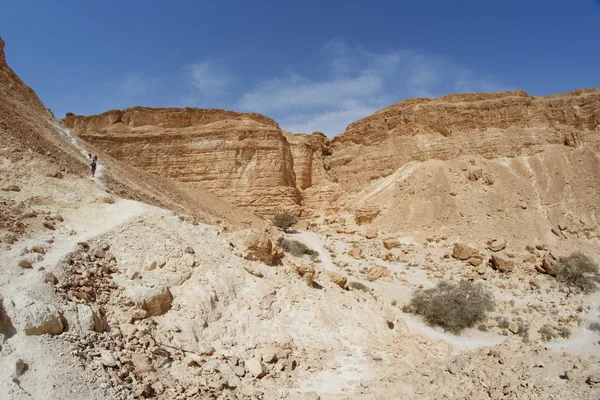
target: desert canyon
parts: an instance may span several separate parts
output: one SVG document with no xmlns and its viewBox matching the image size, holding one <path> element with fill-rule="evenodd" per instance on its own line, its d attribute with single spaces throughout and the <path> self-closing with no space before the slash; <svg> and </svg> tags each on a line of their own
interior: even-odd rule
<svg viewBox="0 0 600 400">
<path fill-rule="evenodd" d="M 539 98 L 520 91 L 463 94 L 404 100 L 350 124 L 343 133 L 329 140 L 323 133 L 289 133 L 267 116 L 214 109 L 134 107 L 86 117 L 70 113 L 58 120 L 6 63 L 4 41 L 0 43 L 0 399 L 323 399 L 597 399 L 600 394 L 600 293 L 568 287 L 556 276 L 561 260 L 577 251 L 600 264 L 600 89 L 584 89 Z M 457 333 L 430 324 L 409 309 L 413 294 L 443 281 L 476 283 L 493 295 L 494 305 L 482 321 Z M 272 219 L 283 212 L 299 220 L 289 232 L 273 226 Z M 89 177 L 87 153 L 98 154 L 97 176 Z M 307 254 L 292 254 L 284 243 L 302 242 Z"/>
</svg>

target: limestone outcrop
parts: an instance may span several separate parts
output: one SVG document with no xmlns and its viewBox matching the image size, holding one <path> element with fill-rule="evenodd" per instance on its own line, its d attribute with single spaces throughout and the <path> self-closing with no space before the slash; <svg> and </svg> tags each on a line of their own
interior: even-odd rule
<svg viewBox="0 0 600 400">
<path fill-rule="evenodd" d="M 393 105 L 349 125 L 344 133 L 332 140 L 331 171 L 347 191 L 359 191 L 373 180 L 387 176 L 411 161 L 422 162 L 430 159 L 449 160 L 464 155 L 476 155 L 486 158 L 528 156 L 537 153 L 547 144 L 558 144 L 576 147 L 583 144 L 597 151 L 600 146 L 600 89 L 586 89 L 562 94 L 540 97 L 532 96 L 522 91 L 496 93 L 454 94 L 435 99 L 410 99 Z"/>
</svg>

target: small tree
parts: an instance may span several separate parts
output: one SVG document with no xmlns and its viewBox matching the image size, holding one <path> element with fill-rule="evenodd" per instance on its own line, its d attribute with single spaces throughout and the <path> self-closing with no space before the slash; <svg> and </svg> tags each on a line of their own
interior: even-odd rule
<svg viewBox="0 0 600 400">
<path fill-rule="evenodd" d="M 277 227 L 281 229 L 285 232 L 287 232 L 289 228 L 291 228 L 297 221 L 297 219 L 293 216 L 286 213 L 281 213 L 276 216 L 273 220 L 273 224 Z"/>
<path fill-rule="evenodd" d="M 566 257 L 561 257 L 559 260 L 559 267 L 557 275 L 558 280 L 564 283 L 568 286 L 577 288 L 585 293 L 590 293 L 597 290 L 597 284 L 600 283 L 600 272 L 597 264 L 590 258 L 580 252 L 576 252 Z"/>
<path fill-rule="evenodd" d="M 485 319 L 487 312 L 494 309 L 493 297 L 482 285 L 464 280 L 458 283 L 447 281 L 442 281 L 434 288 L 417 290 L 408 305 L 403 308 L 404 312 L 411 312 L 422 316 L 428 324 L 441 327 L 450 332 L 457 334 L 467 327 L 471 327 Z"/>
</svg>

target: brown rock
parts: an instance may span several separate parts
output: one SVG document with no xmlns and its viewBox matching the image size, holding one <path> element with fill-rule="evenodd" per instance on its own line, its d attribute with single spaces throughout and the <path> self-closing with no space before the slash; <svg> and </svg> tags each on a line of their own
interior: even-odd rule
<svg viewBox="0 0 600 400">
<path fill-rule="evenodd" d="M 244 268 L 245 271 L 254 276 L 260 278 L 264 277 L 263 276 L 262 272 L 255 266 L 253 265 L 245 265 Z"/>
<path fill-rule="evenodd" d="M 44 283 L 49 283 L 54 285 L 58 283 L 58 280 L 53 273 L 49 272 L 45 274 L 44 279 Z"/>
<path fill-rule="evenodd" d="M 502 239 L 497 239 L 490 241 L 486 244 L 489 250 L 494 252 L 498 252 L 505 249 L 506 247 L 506 240 Z"/>
<path fill-rule="evenodd" d="M 348 255 L 354 258 L 358 259 L 362 257 L 362 249 L 359 247 L 354 246 L 348 251 Z"/>
<path fill-rule="evenodd" d="M 477 249 L 468 244 L 462 243 L 455 243 L 453 247 L 452 256 L 455 258 L 462 260 L 467 260 L 470 258 L 478 255 Z"/>
<path fill-rule="evenodd" d="M 556 260 L 552 255 L 550 252 L 543 257 L 541 265 L 541 269 L 543 272 L 548 274 L 552 276 L 556 276 L 557 272 L 557 264 Z"/>
<path fill-rule="evenodd" d="M 383 277 L 389 277 L 390 273 L 387 267 L 377 265 L 373 266 L 372 266 L 366 276 L 367 280 L 372 282 Z"/>
<path fill-rule="evenodd" d="M 347 284 L 347 277 L 344 276 L 338 273 L 330 271 L 323 271 L 322 274 L 326 276 L 329 280 L 343 289 L 345 289 Z"/>
<path fill-rule="evenodd" d="M 34 246 L 31 248 L 31 252 L 33 252 L 41 254 L 45 254 L 45 249 L 40 246 Z"/>
<path fill-rule="evenodd" d="M 365 237 L 368 239 L 372 239 L 377 238 L 378 234 L 378 229 L 375 227 L 368 227 L 365 231 Z"/>
<path fill-rule="evenodd" d="M 365 224 L 370 223 L 380 214 L 380 209 L 375 206 L 366 206 L 356 210 L 354 214 L 356 224 L 361 225 Z"/>
<path fill-rule="evenodd" d="M 467 176 L 469 180 L 473 181 L 477 181 L 478 180 L 483 176 L 483 172 L 482 168 L 479 167 L 469 166 Z"/>
<path fill-rule="evenodd" d="M 24 259 L 20 261 L 19 260 L 18 266 L 25 269 L 31 269 L 32 267 L 31 261 Z"/>
<path fill-rule="evenodd" d="M 186 246 L 185 252 L 188 254 L 195 254 L 195 252 L 193 248 L 189 246 L 187 248 Z"/>
<path fill-rule="evenodd" d="M 387 238 L 389 239 L 385 239 L 383 242 L 384 247 L 389 250 L 393 248 L 399 247 L 400 244 L 396 238 Z"/>
<path fill-rule="evenodd" d="M 514 261 L 510 260 L 500 255 L 495 254 L 491 256 L 490 263 L 492 267 L 500 272 L 509 272 L 513 271 L 514 267 Z"/>
<path fill-rule="evenodd" d="M 2 189 L 4 191 L 11 191 L 20 192 L 21 190 L 21 188 L 17 185 L 13 185 L 15 184 L 7 186 Z"/>
<path fill-rule="evenodd" d="M 483 262 L 483 257 L 478 255 L 477 255 L 469 258 L 467 261 L 470 265 L 477 266 L 481 265 Z"/>
<path fill-rule="evenodd" d="M 273 265 L 281 260 L 282 254 L 274 249 L 272 242 L 266 234 L 258 233 L 252 233 L 246 238 L 245 245 L 247 250 L 246 259 L 254 261 L 260 261 L 268 265 Z"/>
</svg>

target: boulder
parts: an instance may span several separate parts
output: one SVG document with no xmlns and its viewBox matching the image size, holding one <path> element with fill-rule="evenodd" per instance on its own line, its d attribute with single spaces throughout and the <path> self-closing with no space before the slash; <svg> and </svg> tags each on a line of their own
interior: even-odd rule
<svg viewBox="0 0 600 400">
<path fill-rule="evenodd" d="M 400 244 L 396 238 L 388 238 L 383 241 L 383 244 L 386 249 L 390 250 L 393 248 L 399 247 Z"/>
<path fill-rule="evenodd" d="M 556 276 L 557 272 L 557 261 L 555 257 L 550 253 L 548 253 L 543 257 L 541 265 L 541 272 L 548 274 L 552 276 Z"/>
<path fill-rule="evenodd" d="M 24 293 L 18 293 L 13 296 L 4 300 L 4 306 L 7 315 L 16 329 L 21 330 L 27 335 L 60 334 L 64 329 L 61 315 L 57 308 L 52 305 L 39 301 Z"/>
<path fill-rule="evenodd" d="M 330 271 L 323 271 L 322 274 L 326 277 L 332 282 L 342 288 L 345 289 L 347 284 L 347 277 L 338 273 Z"/>
<path fill-rule="evenodd" d="M 383 277 L 389 277 L 390 273 L 387 267 L 377 265 L 373 266 L 372 266 L 368 273 L 366 274 L 366 278 L 367 280 L 372 282 Z"/>
<path fill-rule="evenodd" d="M 79 324 L 82 330 L 87 331 L 93 331 L 101 333 L 105 331 L 106 327 L 106 323 L 97 305 L 90 306 L 85 304 L 78 303 L 77 306 L 77 311 Z"/>
<path fill-rule="evenodd" d="M 487 247 L 490 251 L 494 252 L 498 252 L 504 250 L 506 247 L 507 242 L 503 239 L 495 239 L 487 242 Z"/>
<path fill-rule="evenodd" d="M 368 239 L 372 239 L 377 238 L 378 234 L 378 229 L 375 227 L 368 227 L 365 231 L 365 237 Z"/>
<path fill-rule="evenodd" d="M 146 312 L 146 317 L 154 316 L 163 314 L 170 309 L 173 297 L 168 287 L 160 285 L 150 286 L 138 285 L 140 286 L 128 286 L 124 292 L 124 296 L 131 300 L 140 308 Z"/>
<path fill-rule="evenodd" d="M 348 255 L 354 258 L 358 258 L 357 259 L 362 257 L 362 250 L 360 247 L 354 246 L 348 251 Z"/>
<path fill-rule="evenodd" d="M 480 179 L 483 175 L 483 171 L 481 167 L 470 166 L 468 169 L 467 174 L 468 179 L 472 181 L 476 181 Z"/>
<path fill-rule="evenodd" d="M 478 250 L 470 245 L 463 243 L 459 242 L 454 244 L 452 254 L 453 257 L 462 260 L 467 260 L 470 258 L 478 255 Z"/>
<path fill-rule="evenodd" d="M 467 261 L 470 265 L 477 266 L 481 265 L 483 262 L 483 257 L 479 255 L 477 255 L 469 258 Z"/>
<path fill-rule="evenodd" d="M 355 221 L 357 225 L 361 225 L 365 224 L 370 223 L 379 215 L 380 211 L 379 207 L 373 206 L 366 206 L 358 209 L 354 212 Z"/>
<path fill-rule="evenodd" d="M 268 265 L 276 264 L 283 256 L 282 252 L 274 249 L 272 242 L 266 234 L 262 233 L 252 233 L 245 239 L 246 253 L 245 258 L 252 261 L 260 261 Z"/>
<path fill-rule="evenodd" d="M 514 261 L 511 260 L 500 255 L 492 255 L 490 261 L 490 265 L 496 270 L 502 272 L 511 272 L 514 268 Z"/>
<path fill-rule="evenodd" d="M 248 372 L 249 373 L 256 378 L 260 378 L 266 375 L 266 371 L 264 366 L 261 361 L 257 358 L 253 358 L 248 360 L 245 362 L 245 367 Z"/>
</svg>

